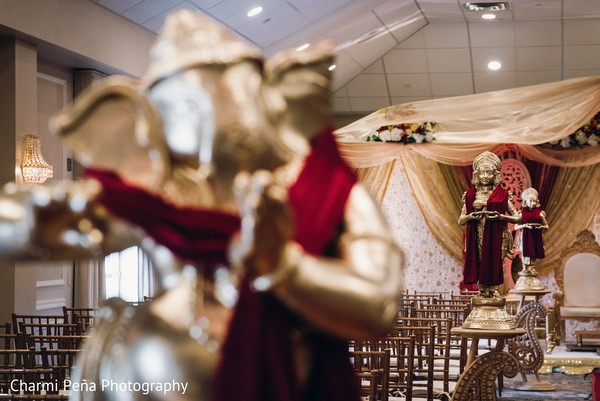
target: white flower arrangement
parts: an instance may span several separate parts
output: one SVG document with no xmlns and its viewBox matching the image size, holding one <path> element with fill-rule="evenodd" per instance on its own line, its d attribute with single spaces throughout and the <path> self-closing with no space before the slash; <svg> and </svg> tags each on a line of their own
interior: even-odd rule
<svg viewBox="0 0 600 401">
<path fill-rule="evenodd" d="M 597 146 L 600 139 L 600 111 L 591 119 L 589 123 L 581 127 L 576 131 L 568 136 L 561 139 L 549 142 L 548 143 L 552 148 L 563 149 L 574 147 L 593 146 Z"/>
<path fill-rule="evenodd" d="M 383 142 L 391 142 L 407 144 L 418 143 L 416 144 L 431 142 L 436 139 L 434 131 L 435 122 L 426 122 L 421 124 L 411 123 L 404 123 L 384 126 L 380 127 L 370 135 L 366 137 L 366 141 Z"/>
</svg>

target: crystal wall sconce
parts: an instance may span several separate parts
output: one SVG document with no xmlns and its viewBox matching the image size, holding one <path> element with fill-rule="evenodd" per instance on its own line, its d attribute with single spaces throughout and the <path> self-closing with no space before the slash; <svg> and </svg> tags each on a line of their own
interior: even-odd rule
<svg viewBox="0 0 600 401">
<path fill-rule="evenodd" d="M 39 137 L 35 135 L 26 135 L 24 138 L 25 144 L 24 155 L 21 167 L 21 171 L 24 183 L 33 184 L 42 183 L 53 176 L 53 168 L 45 160 L 41 152 L 41 141 Z"/>
</svg>

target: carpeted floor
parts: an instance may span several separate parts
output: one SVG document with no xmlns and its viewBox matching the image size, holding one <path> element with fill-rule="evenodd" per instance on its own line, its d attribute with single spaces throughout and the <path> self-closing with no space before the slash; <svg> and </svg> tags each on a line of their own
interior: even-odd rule
<svg viewBox="0 0 600 401">
<path fill-rule="evenodd" d="M 503 379 L 505 381 L 501 396 L 497 400 L 506 401 L 528 400 L 533 401 L 544 401 L 548 400 L 555 401 L 592 400 L 592 375 L 567 375 L 563 373 L 550 373 L 552 374 L 540 375 L 541 381 L 546 381 L 551 383 L 556 387 L 556 391 L 521 391 L 508 388 L 513 381 L 520 380 L 520 375 L 513 379 Z"/>
</svg>

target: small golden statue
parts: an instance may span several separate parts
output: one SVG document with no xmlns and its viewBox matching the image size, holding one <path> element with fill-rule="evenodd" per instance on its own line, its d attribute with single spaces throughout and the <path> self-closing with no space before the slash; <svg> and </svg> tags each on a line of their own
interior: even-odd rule
<svg viewBox="0 0 600 401">
<path fill-rule="evenodd" d="M 521 212 L 522 223 L 514 226 L 514 230 L 521 230 L 520 246 L 523 258 L 523 268 L 515 285 L 514 291 L 543 291 L 547 289 L 538 278 L 538 274 L 535 268 L 535 260 L 545 258 L 543 238 L 543 233 L 549 228 L 546 219 L 546 213 L 541 209 L 539 200 L 538 193 L 534 188 L 526 188 L 522 194 L 522 200 L 523 206 Z"/>
<path fill-rule="evenodd" d="M 473 301 L 473 309 L 463 324 L 463 328 L 502 329 L 515 328 L 514 322 L 505 309 L 505 299 L 500 296 L 499 287 L 504 281 L 504 272 L 503 265 L 505 258 L 512 256 L 512 236 L 508 229 L 508 223 L 519 223 L 520 217 L 513 205 L 510 192 L 502 187 L 501 166 L 501 160 L 493 153 L 486 151 L 476 157 L 473 163 L 473 172 L 472 185 L 463 196 L 463 206 L 458 222 L 462 225 L 466 225 L 464 280 L 466 284 L 478 284 L 479 294 Z"/>
</svg>

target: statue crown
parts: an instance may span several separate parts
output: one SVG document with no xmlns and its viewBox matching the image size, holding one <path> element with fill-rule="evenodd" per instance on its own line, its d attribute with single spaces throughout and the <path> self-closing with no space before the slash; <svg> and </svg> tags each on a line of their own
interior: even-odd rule
<svg viewBox="0 0 600 401">
<path fill-rule="evenodd" d="M 493 153 L 488 151 L 485 151 L 476 157 L 473 162 L 473 170 L 477 170 L 481 164 L 488 164 L 492 165 L 495 169 L 499 171 L 501 167 L 501 162 L 500 158 Z"/>
</svg>

